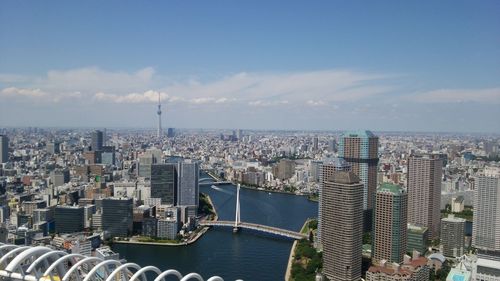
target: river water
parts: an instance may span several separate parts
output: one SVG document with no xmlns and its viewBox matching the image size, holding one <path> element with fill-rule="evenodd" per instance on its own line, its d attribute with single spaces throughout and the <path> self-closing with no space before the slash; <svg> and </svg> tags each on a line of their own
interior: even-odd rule
<svg viewBox="0 0 500 281">
<path fill-rule="evenodd" d="M 129 262 L 135 262 L 142 266 L 153 265 L 163 270 L 170 269 L 176 269 L 184 275 L 191 272 L 197 272 L 205 278 L 216 275 L 220 276 L 226 281 L 241 279 L 248 281 L 274 281 L 283 280 L 293 240 L 286 239 L 249 230 L 242 230 L 234 235 L 231 228 L 212 228 L 196 242 L 190 245 L 177 247 L 141 245 L 116 244 L 111 247 Z M 298 231 L 308 217 L 317 217 L 317 203 L 308 201 L 306 197 L 252 190 L 242 188 L 240 191 L 241 221 L 263 224 Z M 213 188 L 208 186 L 201 186 L 200 191 L 209 194 L 215 206 L 220 220 L 235 220 L 236 189 L 235 185 L 224 185 Z"/>
</svg>

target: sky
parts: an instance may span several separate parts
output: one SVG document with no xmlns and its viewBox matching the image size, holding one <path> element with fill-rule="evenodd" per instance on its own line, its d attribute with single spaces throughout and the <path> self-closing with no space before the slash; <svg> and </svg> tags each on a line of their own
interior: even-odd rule
<svg viewBox="0 0 500 281">
<path fill-rule="evenodd" d="M 0 1 L 0 127 L 36 126 L 65 127 L 155 127 L 157 123 L 156 104 L 161 96 L 164 127 L 187 128 L 220 128 L 308 130 L 339 130 L 366 129 L 381 131 L 500 132 L 500 1 L 273 1 L 12 1 Z"/>
</svg>

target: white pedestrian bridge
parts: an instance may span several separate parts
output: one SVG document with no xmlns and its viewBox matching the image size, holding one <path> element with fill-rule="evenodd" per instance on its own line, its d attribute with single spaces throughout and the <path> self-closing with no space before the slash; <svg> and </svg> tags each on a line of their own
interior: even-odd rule
<svg viewBox="0 0 500 281">
<path fill-rule="evenodd" d="M 154 266 L 150 266 L 142 267 L 134 263 L 122 263 L 116 260 L 104 260 L 100 258 L 84 256 L 79 254 L 71 254 L 64 251 L 59 251 L 43 246 L 20 246 L 0 243 L 0 280 L 8 280 L 17 281 L 21 280 L 32 281 L 147 281 L 161 281 L 170 280 L 174 277 L 181 281 L 205 281 L 202 276 L 196 273 L 190 273 L 184 276 L 178 271 L 173 269 L 162 271 Z M 206 280 L 209 281 L 224 281 L 220 276 L 214 276 Z M 147 279 L 146 272 L 150 277 L 152 273 L 155 277 Z"/>
</svg>

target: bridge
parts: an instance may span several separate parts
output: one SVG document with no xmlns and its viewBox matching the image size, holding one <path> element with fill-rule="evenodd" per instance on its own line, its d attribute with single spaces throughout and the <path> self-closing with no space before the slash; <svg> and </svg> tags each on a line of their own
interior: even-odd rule
<svg viewBox="0 0 500 281">
<path fill-rule="evenodd" d="M 203 221 L 199 223 L 202 226 L 212 226 L 233 227 L 233 232 L 237 233 L 240 228 L 245 229 L 249 229 L 257 231 L 271 234 L 285 237 L 298 240 L 307 238 L 307 235 L 297 232 L 285 229 L 259 224 L 245 222 L 241 222 L 240 215 L 240 202 L 239 198 L 240 188 L 240 184 L 237 185 L 236 208 L 235 221 Z"/>
<path fill-rule="evenodd" d="M 220 181 L 222 180 L 217 181 L 213 181 L 213 180 L 214 179 L 205 177 L 206 178 L 203 178 L 199 179 L 199 185 L 222 185 L 231 184 L 231 182 L 229 181 Z"/>
<path fill-rule="evenodd" d="M 0 243 L 0 280 L 19 281 L 97 281 L 165 281 L 174 279 L 182 281 L 204 281 L 203 277 L 197 273 L 190 273 L 184 276 L 176 270 L 172 269 L 163 271 L 154 266 L 150 266 L 142 267 L 135 263 L 123 263 L 115 259 L 106 260 L 96 257 L 90 257 L 75 253 L 71 254 L 65 251 L 54 250 L 44 246 L 20 246 Z M 213 276 L 206 281 L 224 281 L 220 276 Z M 147 278 L 152 275 L 155 276 Z"/>
<path fill-rule="evenodd" d="M 238 223 L 238 228 L 247 229 L 263 232 L 298 240 L 302 239 L 306 239 L 307 237 L 306 235 L 301 233 L 289 230 L 259 224 L 243 222 Z M 234 221 L 205 221 L 200 223 L 200 225 L 205 226 L 234 227 L 235 223 Z"/>
</svg>

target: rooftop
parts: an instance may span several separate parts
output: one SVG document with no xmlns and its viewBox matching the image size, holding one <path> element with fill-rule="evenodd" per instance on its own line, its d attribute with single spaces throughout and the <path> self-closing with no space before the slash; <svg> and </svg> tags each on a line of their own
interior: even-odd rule
<svg viewBox="0 0 500 281">
<path fill-rule="evenodd" d="M 360 130 L 358 131 L 349 131 L 345 132 L 340 136 L 343 137 L 352 137 L 357 138 L 355 137 L 362 138 L 367 138 L 376 137 L 371 131 L 365 130 Z"/>
<path fill-rule="evenodd" d="M 405 189 L 399 185 L 388 183 L 384 183 L 380 185 L 380 186 L 377 190 L 377 192 L 389 192 L 395 195 L 400 195 L 405 193 Z"/>
</svg>

